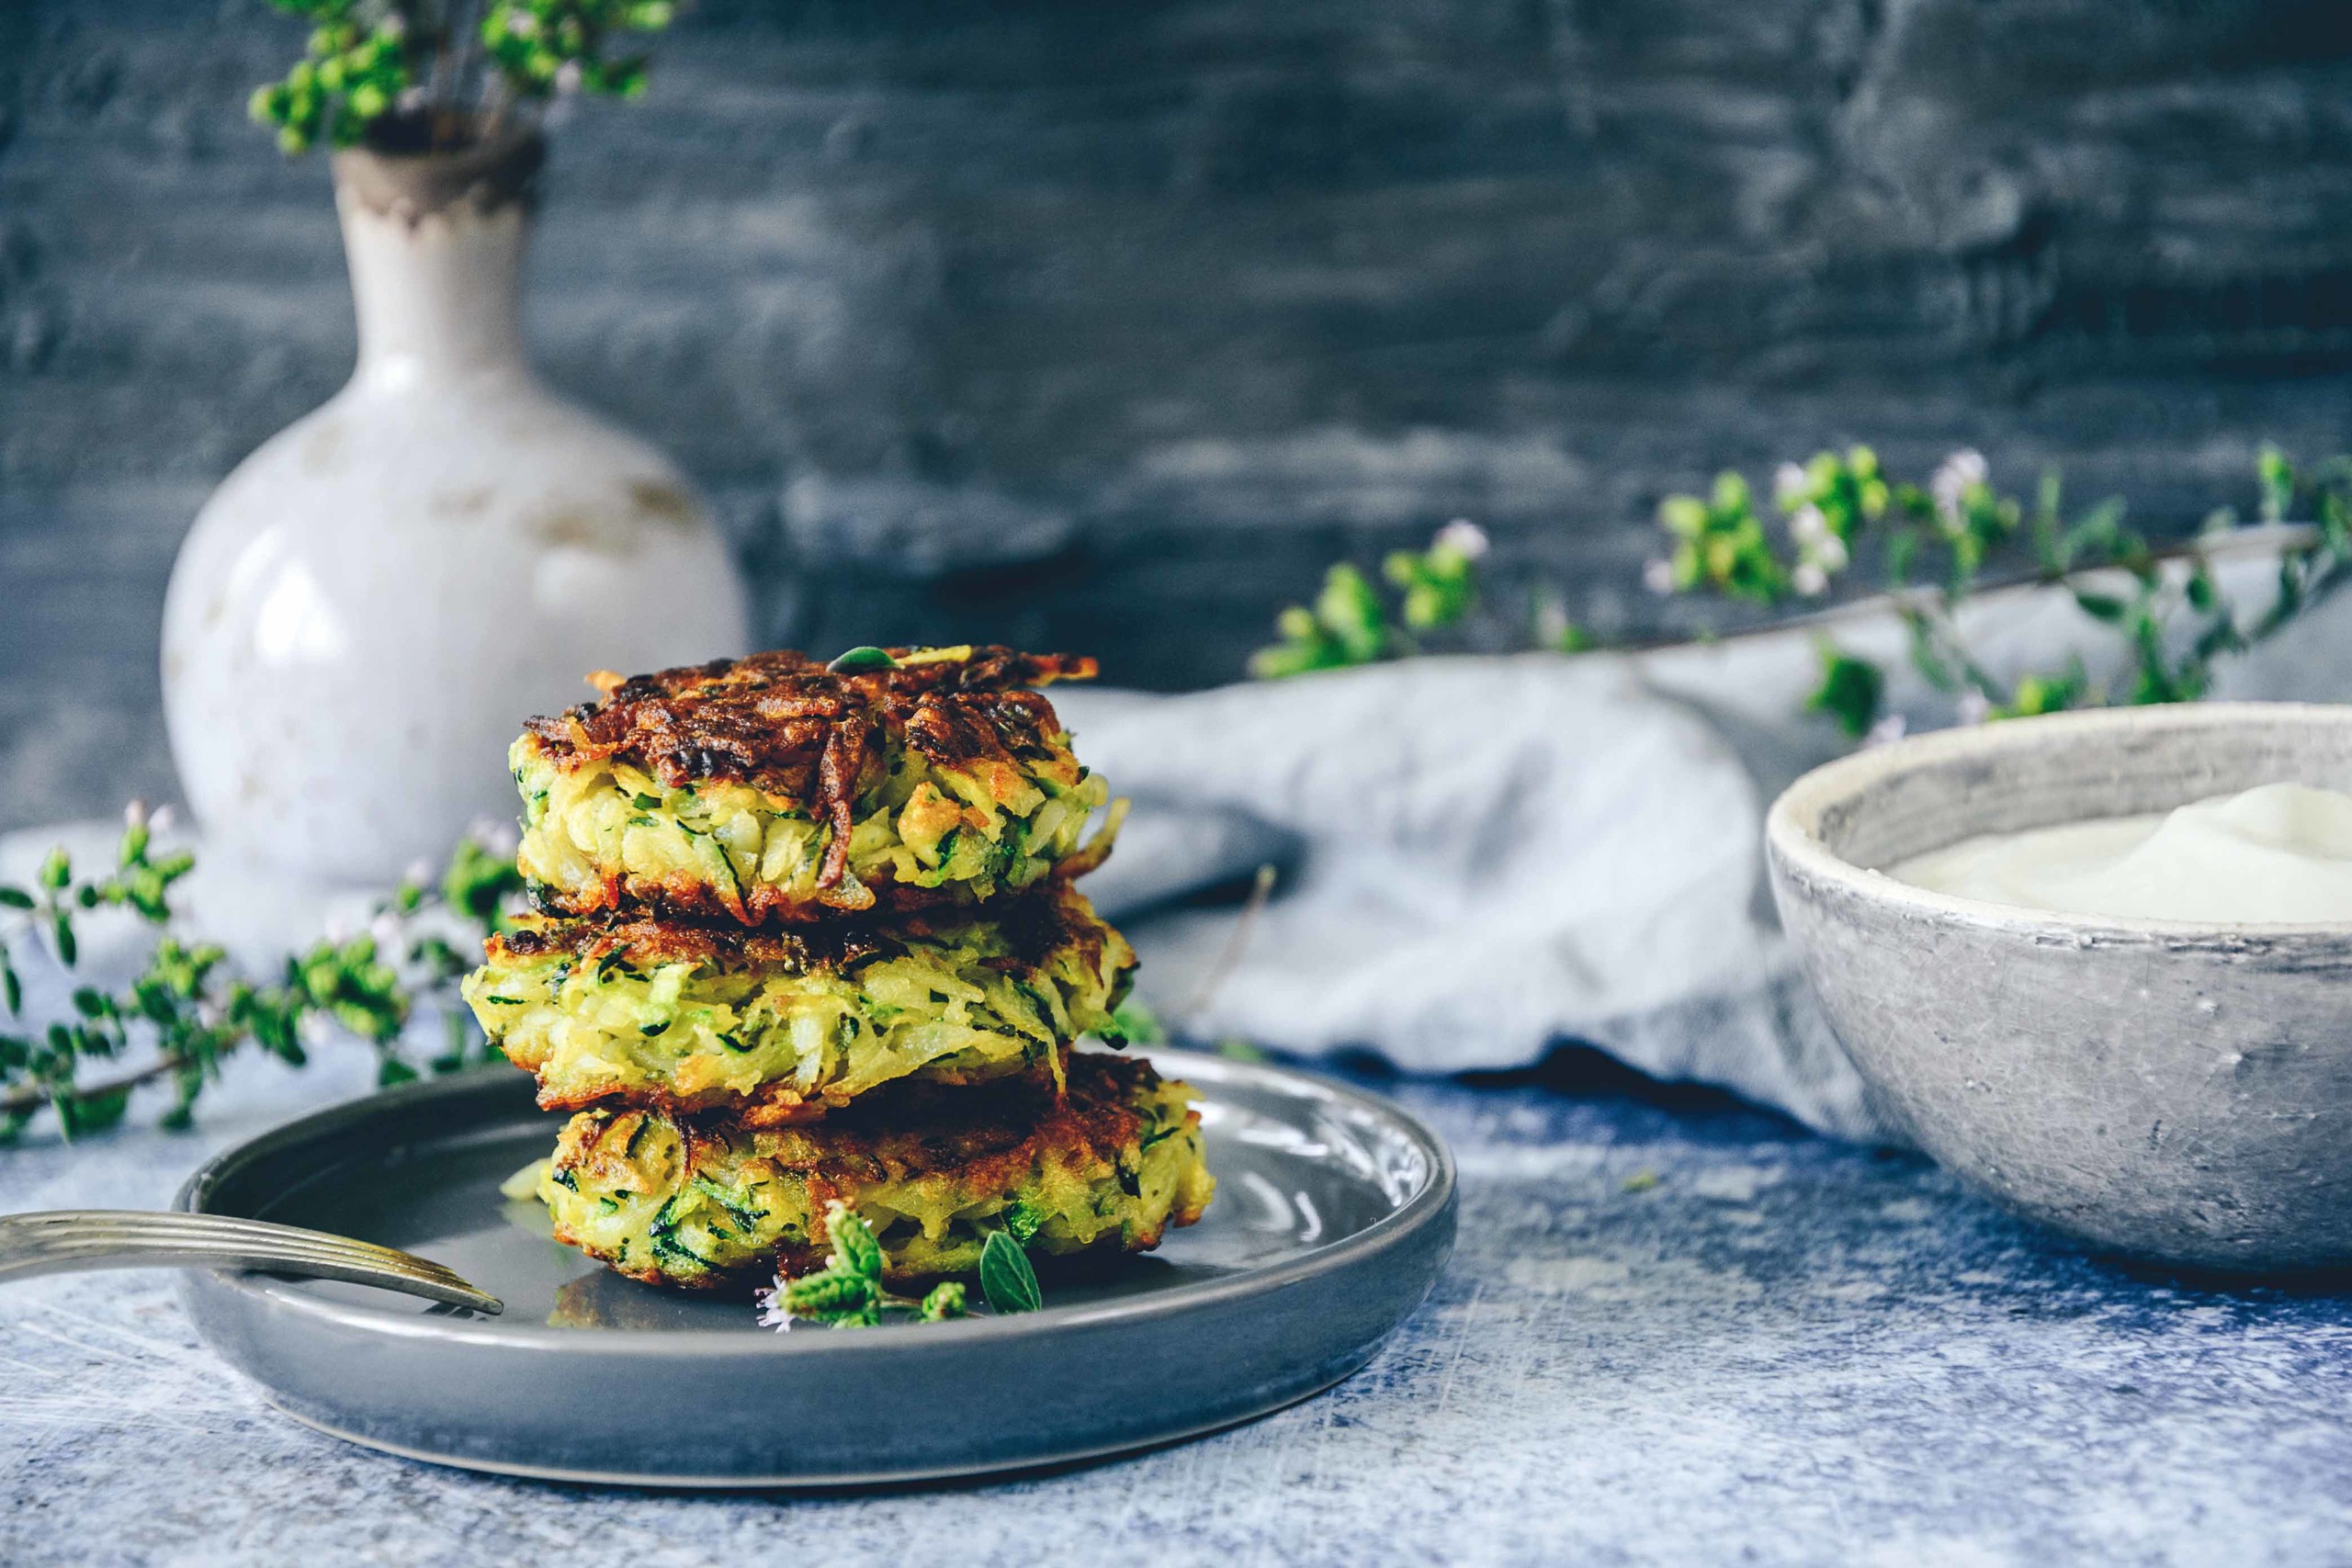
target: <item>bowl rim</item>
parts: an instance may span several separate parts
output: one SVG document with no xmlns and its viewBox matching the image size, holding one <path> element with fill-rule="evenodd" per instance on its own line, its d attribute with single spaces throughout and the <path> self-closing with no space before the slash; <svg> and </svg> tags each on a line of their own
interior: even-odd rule
<svg viewBox="0 0 2352 1568">
<path fill-rule="evenodd" d="M 2352 705 L 2232 701 L 2184 703 L 2068 712 L 1928 732 L 1850 754 L 1809 770 L 1782 791 L 1767 812 L 1764 838 L 1768 857 L 1777 871 L 1828 885 L 1891 907 L 1954 922 L 2070 941 L 2106 937 L 2120 942 L 2188 939 L 2226 945 L 2307 941 L 2338 943 L 2352 931 L 2352 922 L 2211 922 L 2042 910 L 1931 891 L 1838 855 L 1818 836 L 1819 818 L 1829 807 L 1901 774 L 2010 750 L 2034 738 L 2070 730 L 2090 738 L 2156 730 L 2224 729 L 2258 721 L 2352 727 Z"/>
</svg>

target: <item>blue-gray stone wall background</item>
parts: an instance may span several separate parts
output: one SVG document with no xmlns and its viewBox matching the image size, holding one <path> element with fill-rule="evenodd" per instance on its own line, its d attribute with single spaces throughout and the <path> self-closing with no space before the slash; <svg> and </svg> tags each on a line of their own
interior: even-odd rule
<svg viewBox="0 0 2352 1568">
<path fill-rule="evenodd" d="M 653 92 L 637 106 L 587 105 L 559 128 L 527 319 L 537 358 L 554 383 L 667 446 L 706 489 L 754 577 L 765 637 L 811 647 L 971 636 L 1099 651 L 1114 680 L 1173 687 L 1232 679 L 1279 604 L 1308 593 L 1329 559 L 1377 553 L 1467 514 L 1497 536 L 1498 604 L 1546 581 L 1606 632 L 1654 632 L 1671 613 L 1638 587 L 1657 498 L 1713 473 L 1862 438 L 1913 469 L 1971 443 L 2021 488 L 2055 461 L 2076 494 L 2121 492 L 2143 522 L 2177 529 L 2236 499 L 2259 438 L 2310 455 L 2352 445 L 2352 7 L 2299 0 L 702 0 L 659 45 Z M 254 0 L 0 1 L 0 826 L 174 792 L 157 716 L 156 622 L 173 550 L 204 494 L 246 451 L 335 389 L 353 353 L 346 288 L 321 161 L 285 162 L 243 116 L 247 92 L 298 51 L 302 26 Z"/>
</svg>

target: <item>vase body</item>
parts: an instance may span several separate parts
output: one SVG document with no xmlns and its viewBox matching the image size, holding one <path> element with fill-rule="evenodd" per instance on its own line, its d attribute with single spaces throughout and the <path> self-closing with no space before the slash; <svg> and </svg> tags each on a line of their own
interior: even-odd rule
<svg viewBox="0 0 2352 1568">
<path fill-rule="evenodd" d="M 526 718 L 592 697 L 582 677 L 598 669 L 635 672 L 745 652 L 745 598 L 733 561 L 689 486 L 660 453 L 545 390 L 527 367 L 519 333 L 519 269 L 529 221 L 528 186 L 384 179 L 403 162 L 357 152 L 338 157 L 337 197 L 358 312 L 359 355 L 353 378 L 332 400 L 259 447 L 213 493 L 181 548 L 167 594 L 163 641 L 164 707 L 180 782 L 210 850 L 324 880 L 389 880 L 423 859 L 436 865 L 471 822 L 515 814 L 505 751 Z"/>
</svg>

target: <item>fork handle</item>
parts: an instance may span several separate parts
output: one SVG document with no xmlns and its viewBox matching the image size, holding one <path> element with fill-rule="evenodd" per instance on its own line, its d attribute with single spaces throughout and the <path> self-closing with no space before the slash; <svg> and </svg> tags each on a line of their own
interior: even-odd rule
<svg viewBox="0 0 2352 1568">
<path fill-rule="evenodd" d="M 65 1211 L 0 1216 L 0 1282 L 54 1274 L 153 1267 L 230 1267 L 357 1283 L 496 1314 L 503 1303 L 439 1265 L 412 1255 L 322 1233 L 258 1223 L 207 1224 L 208 1217 L 140 1212 Z"/>
</svg>

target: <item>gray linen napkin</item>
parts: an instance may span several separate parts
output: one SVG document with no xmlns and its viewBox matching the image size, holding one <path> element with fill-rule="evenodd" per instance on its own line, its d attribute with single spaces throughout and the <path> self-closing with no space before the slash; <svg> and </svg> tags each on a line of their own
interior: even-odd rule
<svg viewBox="0 0 2352 1568">
<path fill-rule="evenodd" d="M 1171 697 L 1079 690 L 1056 695 L 1084 756 L 1136 802 L 1128 837 L 1090 889 L 1107 914 L 1125 921 L 1146 961 L 1142 996 L 1191 1032 L 1306 1054 L 1367 1047 L 1409 1071 L 1447 1072 L 1527 1065 L 1558 1041 L 1588 1042 L 1655 1076 L 1718 1083 L 1842 1136 L 1880 1136 L 1853 1073 L 1817 1018 L 1759 895 L 1761 800 L 1741 758 L 1706 722 L 1646 688 L 1628 660 L 1434 659 Z M 1234 908 L 1165 908 L 1169 896 L 1246 871 L 1266 858 L 1289 867 L 1230 968 L 1217 968 L 1234 933 Z"/>
</svg>

